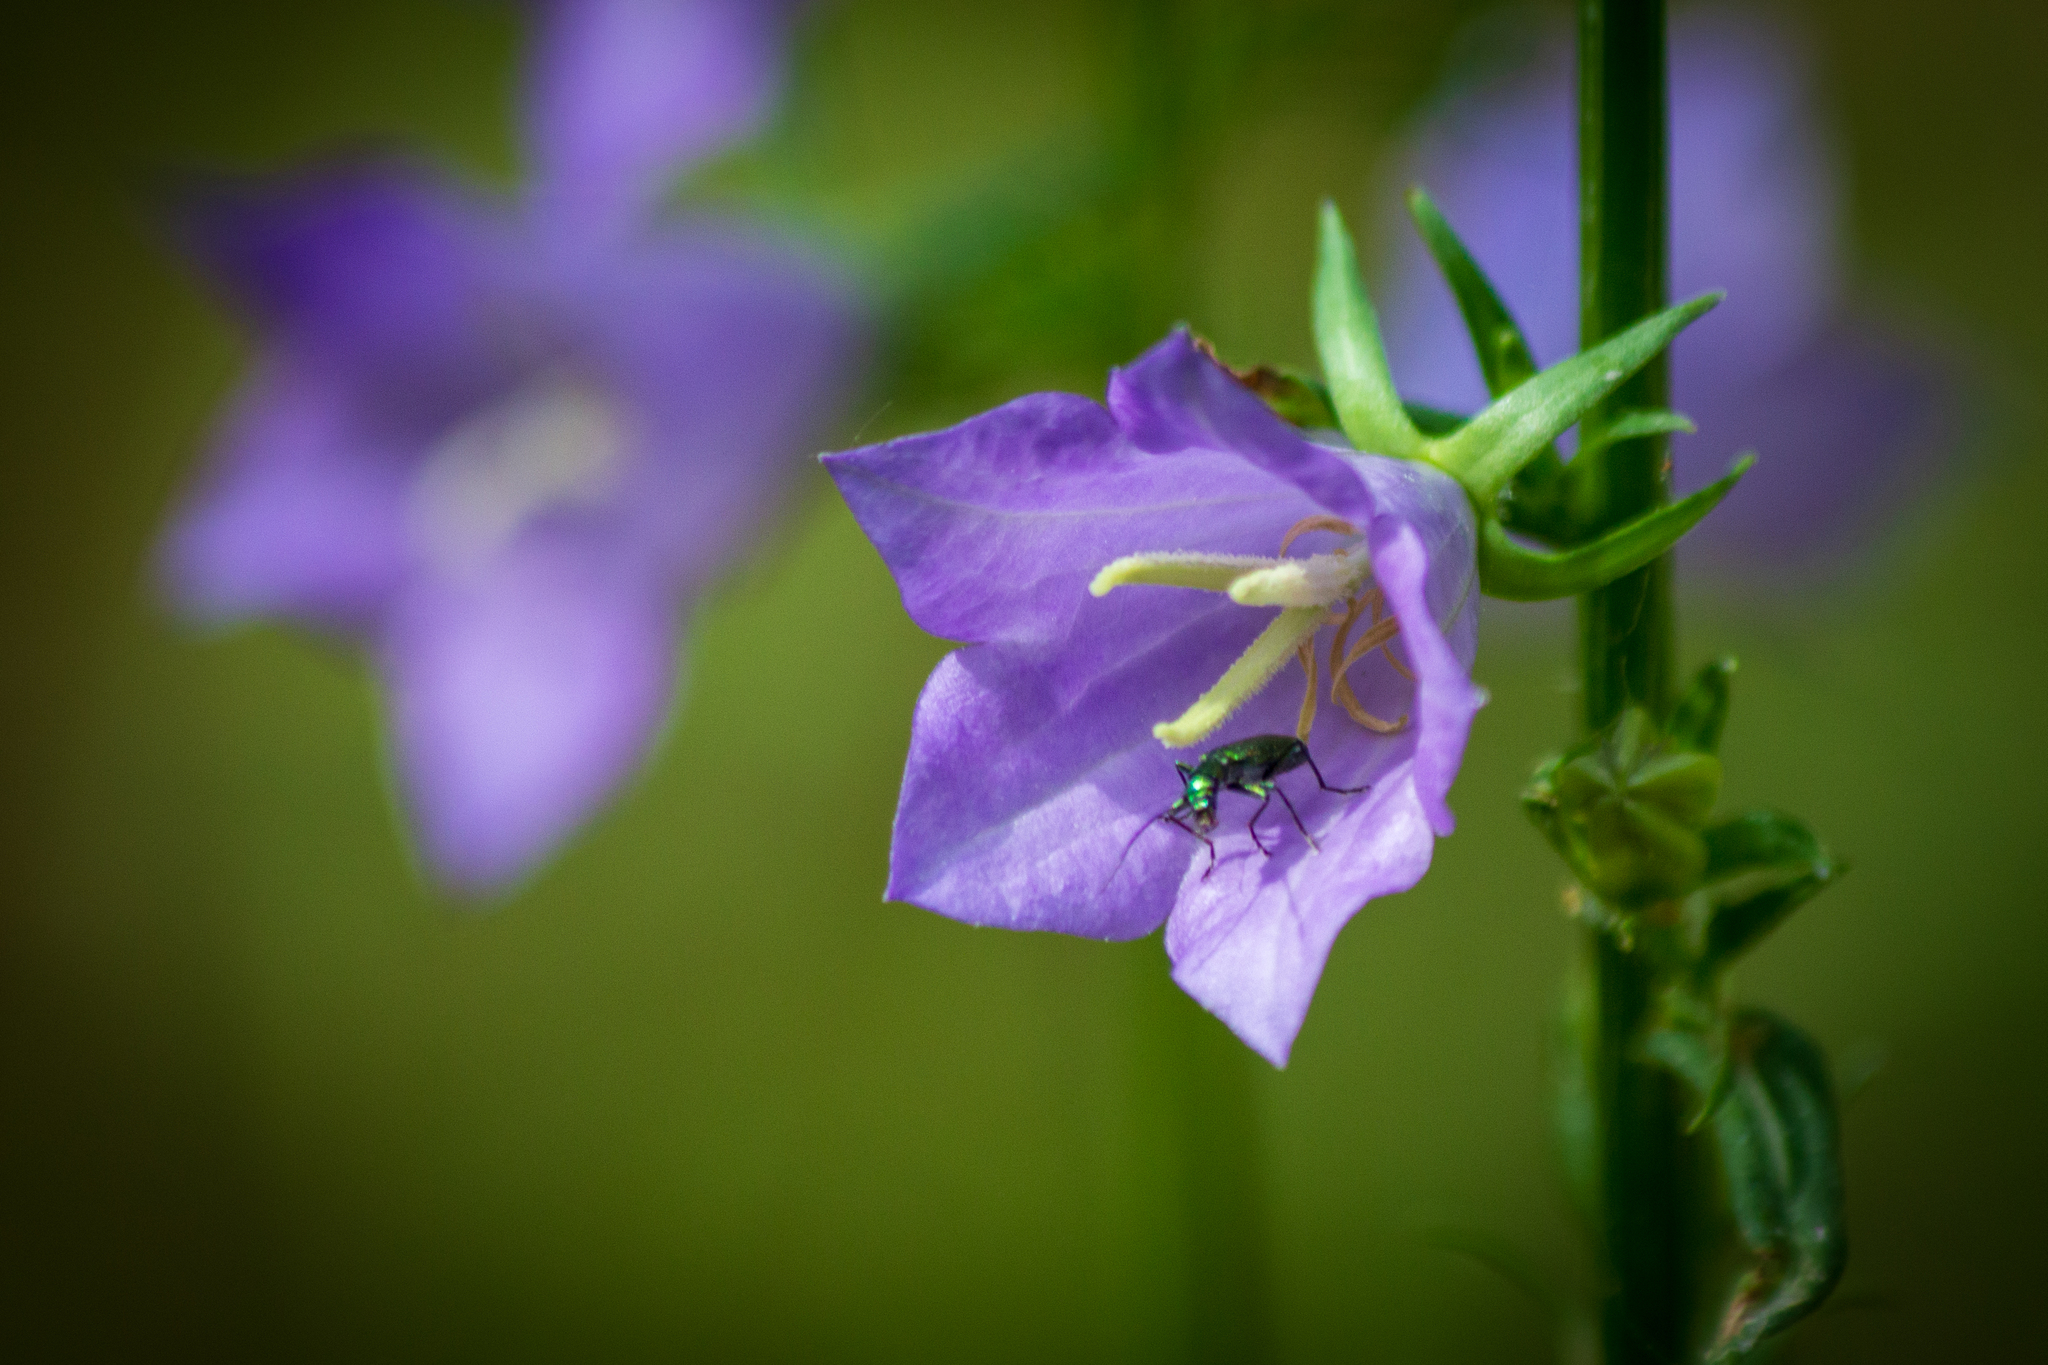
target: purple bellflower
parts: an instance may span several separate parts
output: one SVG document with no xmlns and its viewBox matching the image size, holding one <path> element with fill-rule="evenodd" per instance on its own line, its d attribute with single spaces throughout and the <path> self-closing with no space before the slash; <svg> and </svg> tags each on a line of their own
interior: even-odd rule
<svg viewBox="0 0 2048 1365">
<path fill-rule="evenodd" d="M 1470 680 L 1478 596 L 1472 504 L 1459 483 L 1431 466 L 1325 446 L 1282 420 L 1181 332 L 1111 376 L 1108 405 L 1061 392 L 1026 396 L 950 429 L 825 457 L 830 474 L 898 581 L 908 614 L 930 633 L 966 643 L 937 666 L 918 703 L 894 835 L 887 895 L 975 924 L 1130 940 L 1164 926 L 1175 981 L 1275 1065 L 1285 1064 L 1337 932 L 1368 899 L 1413 887 L 1454 822 L 1445 800 L 1483 694 Z M 1370 789 L 1353 796 L 1328 792 L 1303 768 L 1278 779 L 1308 838 L 1277 804 L 1254 834 L 1252 798 L 1225 794 L 1211 856 L 1194 837 L 1158 819 L 1183 790 L 1171 759 L 1263 734 L 1301 734 L 1331 787 Z"/>
<path fill-rule="evenodd" d="M 639 766 L 659 733 L 676 688 L 679 614 L 753 537 L 841 397 L 859 348 L 862 322 L 845 282 L 818 261 L 745 222 L 652 213 L 674 173 L 754 127 L 773 96 L 785 6 L 729 0 L 564 0 L 535 8 L 539 32 L 526 97 L 532 174 L 522 203 L 495 202 L 405 163 L 336 165 L 202 198 L 185 218 L 188 249 L 258 327 L 260 354 L 223 424 L 206 474 L 169 529 L 161 560 L 172 596 L 199 619 L 283 616 L 360 639 L 381 678 L 396 769 L 426 861 L 442 881 L 462 891 L 500 891 L 541 861 Z"/>
<path fill-rule="evenodd" d="M 1843 301 L 1839 157 L 1817 116 L 1798 44 L 1771 22 L 1727 9 L 1676 12 L 1671 37 L 1672 293 L 1680 298 L 1712 287 L 1728 291 L 1727 305 L 1676 343 L 1671 406 L 1693 419 L 1700 433 L 1672 441 L 1675 481 L 1683 489 L 1714 478 L 1740 450 L 1760 450 L 1762 463 L 1680 552 L 1709 573 L 1778 575 L 1788 568 L 1815 567 L 1866 537 L 1912 484 L 1915 463 L 1941 435 L 1949 413 L 1949 377 L 1931 354 Z M 1400 180 L 1425 186 L 1494 282 L 1541 362 L 1575 350 L 1578 319 L 1573 54 L 1568 32 L 1515 18 L 1475 34 L 1483 56 L 1458 71 L 1412 127 L 1394 161 Z M 1388 349 L 1401 393 L 1420 402 L 1471 412 L 1486 402 L 1470 341 L 1438 269 L 1405 222 L 1382 234 L 1397 247 L 1380 294 Z"/>
</svg>

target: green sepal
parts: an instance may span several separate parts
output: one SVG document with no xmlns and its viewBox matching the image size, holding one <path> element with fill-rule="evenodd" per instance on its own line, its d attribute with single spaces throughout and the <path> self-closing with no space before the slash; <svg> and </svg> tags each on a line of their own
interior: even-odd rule
<svg viewBox="0 0 2048 1365">
<path fill-rule="evenodd" d="M 1513 475 L 1672 341 L 1681 330 L 1721 301 L 1717 293 L 1700 297 L 1645 318 L 1603 342 L 1541 372 L 1494 401 L 1455 434 L 1432 445 L 1428 458 L 1460 479 L 1479 507 L 1489 507 Z"/>
<path fill-rule="evenodd" d="M 1838 1283 L 1847 1260 L 1837 1105 L 1825 1057 L 1816 1043 L 1789 1022 L 1763 1011 L 1745 1009 L 1734 1017 L 1729 1036 L 1731 1082 L 1711 1121 L 1735 1223 L 1755 1261 L 1735 1285 L 1705 1359 L 1716 1364 L 1748 1360 L 1760 1343 L 1816 1310 Z"/>
<path fill-rule="evenodd" d="M 1425 437 L 1436 438 L 1447 435 L 1461 427 L 1469 418 L 1461 414 L 1417 403 L 1404 401 L 1403 406 L 1405 413 Z"/>
<path fill-rule="evenodd" d="M 1582 440 L 1574 455 L 1576 461 L 1622 441 L 1663 434 L 1691 434 L 1697 430 L 1695 424 L 1682 414 L 1664 409 L 1631 409 L 1616 414 L 1601 426 L 1597 434 Z"/>
<path fill-rule="evenodd" d="M 1665 732 L 1672 744 L 1701 753 L 1717 753 L 1730 702 L 1730 684 L 1739 664 L 1733 656 L 1724 656 L 1703 667 L 1674 710 Z"/>
<path fill-rule="evenodd" d="M 1719 503 L 1754 463 L 1754 455 L 1739 458 L 1727 476 L 1681 500 L 1656 509 L 1619 526 L 1589 544 L 1558 551 L 1535 551 L 1515 542 L 1498 520 L 1486 520 L 1481 528 L 1477 555 L 1482 592 L 1504 600 L 1539 601 L 1580 595 L 1603 586 L 1662 555 Z M 1443 444 L 1460 440 L 1471 424 Z"/>
<path fill-rule="evenodd" d="M 1497 399 L 1537 373 L 1537 366 L 1522 332 L 1490 282 L 1424 190 L 1416 186 L 1407 195 L 1408 208 L 1422 238 L 1450 286 L 1474 346 L 1489 395 Z"/>
<path fill-rule="evenodd" d="M 1363 284 L 1351 236 L 1334 204 L 1326 200 L 1321 209 L 1317 263 L 1312 302 L 1313 324 L 1318 353 L 1340 427 L 1359 451 L 1411 459 L 1422 454 L 1426 440 L 1405 412 L 1390 373 L 1375 314 Z"/>
<path fill-rule="evenodd" d="M 1806 901 L 1828 887 L 1846 871 L 1801 822 L 1778 812 L 1753 811 L 1704 831 L 1707 860 L 1705 875 L 1711 907 L 1706 923 L 1700 965 L 1702 972 L 1715 973 L 1749 950 Z"/>
<path fill-rule="evenodd" d="M 1407 204 L 1420 234 L 1452 290 L 1474 348 L 1489 395 L 1496 400 L 1539 372 L 1526 338 L 1492 284 L 1425 191 L 1418 187 L 1410 190 Z M 1512 529 L 1558 544 L 1569 543 L 1573 526 L 1562 496 L 1566 467 L 1552 443 L 1544 445 L 1516 474 L 1502 500 L 1502 520 Z M 1426 436 L 1439 437 L 1448 433 L 1417 422 Z"/>
<path fill-rule="evenodd" d="M 1232 370 L 1233 377 L 1260 397 L 1278 415 L 1295 426 L 1306 429 L 1335 429 L 1338 422 L 1328 391 L 1321 383 L 1290 370 L 1262 364 L 1247 370 Z"/>
</svg>

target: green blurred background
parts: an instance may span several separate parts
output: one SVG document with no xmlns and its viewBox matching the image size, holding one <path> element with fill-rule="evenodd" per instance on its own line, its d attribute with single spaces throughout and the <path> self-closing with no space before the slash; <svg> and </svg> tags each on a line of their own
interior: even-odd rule
<svg viewBox="0 0 2048 1365">
<path fill-rule="evenodd" d="M 527 891 L 490 914 L 424 892 L 387 799 L 373 689 L 353 656 L 279 627 L 199 640 L 168 624 L 146 583 L 151 542 L 246 354 L 242 339 L 158 242 L 150 198 L 179 167 L 271 167 L 367 134 L 414 142 L 490 181 L 510 181 L 518 31 L 509 7 L 205 3 L 49 7 L 15 18 L 0 61 L 4 175 L 6 858 L 0 904 L 0 1350 L 20 1359 L 423 1358 L 1546 1360 L 1544 1315 L 1515 1289 L 1433 1243 L 1435 1228 L 1484 1229 L 1568 1280 L 1580 1252 L 1547 1146 L 1542 1055 L 1568 934 L 1554 864 L 1511 801 L 1532 758 L 1569 726 L 1565 641 L 1553 630 L 1494 630 L 1478 666 L 1492 693 L 1453 800 L 1463 822 L 1422 889 L 1372 906 L 1342 936 L 1289 1071 L 1269 1072 L 1171 987 L 1158 941 L 1116 946 L 970 930 L 878 897 L 912 698 L 942 648 L 904 621 L 889 578 L 821 479 L 699 622 L 686 711 L 642 780 Z M 1790 1354 L 1813 1362 L 2025 1357 L 2038 1350 L 2047 1026 L 2041 772 L 2048 465 L 2036 392 L 2048 362 L 2039 21 L 2031 4 L 1833 1 L 1803 6 L 1851 152 L 1855 273 L 1865 294 L 1942 322 L 1980 369 L 1983 410 L 1947 479 L 1851 583 L 1811 595 L 1688 603 L 1687 655 L 1741 654 L 1728 797 L 1800 811 L 1856 869 L 1778 935 L 1739 982 L 1854 1062 L 1887 1060 L 1847 1113 L 1852 1264 L 1841 1303 L 1801 1332 Z M 801 93 L 763 153 L 711 173 L 702 192 L 795 204 L 869 243 L 1010 194 L 1015 240 L 921 301 L 846 439 L 921 429 L 1049 383 L 1100 393 L 1103 372 L 1184 316 L 1236 357 L 1306 362 L 1311 206 L 1331 192 L 1363 222 L 1375 155 L 1474 7 L 1391 0 L 1335 8 L 855 0 L 824 14 L 803 52 Z M 747 744 L 710 790 L 677 755 L 739 735 Z M 1161 58 L 1142 37 L 1163 18 L 1181 45 Z"/>
</svg>

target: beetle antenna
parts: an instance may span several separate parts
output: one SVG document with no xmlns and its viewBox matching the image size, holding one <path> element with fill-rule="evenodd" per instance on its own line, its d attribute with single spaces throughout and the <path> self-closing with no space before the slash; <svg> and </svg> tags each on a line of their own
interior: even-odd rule
<svg viewBox="0 0 2048 1365">
<path fill-rule="evenodd" d="M 1327 782 L 1312 757 L 1304 748 L 1303 757 L 1317 779 L 1320 787 L 1326 791 L 1339 794 L 1360 794 L 1371 789 L 1370 783 L 1358 788 L 1345 788 L 1333 786 Z"/>
<path fill-rule="evenodd" d="M 1276 783 L 1273 788 L 1274 793 L 1280 796 L 1294 822 L 1313 852 L 1320 853 L 1320 848 L 1314 837 L 1307 829 L 1286 793 Z"/>
<path fill-rule="evenodd" d="M 1101 889 L 1105 890 L 1114 878 L 1136 843 L 1153 825 L 1170 818 L 1173 813 L 1173 807 L 1145 821 L 1127 841 L 1111 870 L 1104 880 Z"/>
</svg>

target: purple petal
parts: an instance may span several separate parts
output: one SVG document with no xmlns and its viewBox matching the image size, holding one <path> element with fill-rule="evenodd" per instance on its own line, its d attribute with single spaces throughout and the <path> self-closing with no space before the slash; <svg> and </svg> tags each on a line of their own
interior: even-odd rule
<svg viewBox="0 0 2048 1365">
<path fill-rule="evenodd" d="M 657 200 L 669 175 L 746 135 L 762 120 L 780 88 L 783 43 L 792 4 L 760 0 L 553 0 L 545 5 L 531 63 L 527 106 L 536 200 L 543 214 L 571 236 L 621 226 Z"/>
<path fill-rule="evenodd" d="M 585 273 L 564 308 L 578 337 L 578 350 L 598 368 L 645 426 L 649 458 L 637 463 L 619 502 L 634 535 L 683 573 L 697 573 L 737 551 L 810 458 L 860 376 L 868 339 L 868 320 L 848 281 L 823 263 L 756 231 L 697 223 L 645 236 L 609 255 L 602 267 Z"/>
<path fill-rule="evenodd" d="M 1111 372 L 1109 406 L 1130 440 L 1142 449 L 1165 453 L 1189 449 L 1226 450 L 1303 490 L 1324 511 L 1349 518 L 1362 527 L 1374 510 L 1354 466 L 1340 454 L 1313 443 L 1279 417 L 1262 400 L 1196 347 L 1188 331 L 1180 328 L 1125 368 Z"/>
<path fill-rule="evenodd" d="M 1469 678 L 1476 647 L 1477 587 L 1471 562 L 1440 553 L 1432 557 L 1417 532 L 1405 527 L 1374 548 L 1375 575 L 1396 618 L 1401 622 L 1403 649 L 1416 678 L 1414 728 L 1416 790 L 1427 820 L 1438 836 L 1450 835 L 1456 824 L 1447 804 L 1447 792 L 1461 764 L 1472 718 L 1487 697 Z"/>
<path fill-rule="evenodd" d="M 1187 872 L 1168 926 L 1167 943 L 1176 981 L 1276 1066 L 1285 1064 L 1338 931 L 1370 900 L 1415 886 L 1431 863 L 1435 841 L 1455 828 L 1446 795 L 1462 760 L 1473 716 L 1487 698 L 1468 678 L 1477 632 L 1468 513 L 1462 561 L 1453 553 L 1431 557 L 1417 528 L 1404 524 L 1385 530 L 1374 546 L 1375 576 L 1402 627 L 1401 648 L 1417 681 L 1410 686 L 1377 657 L 1353 670 L 1362 703 L 1379 715 L 1409 714 L 1409 728 L 1394 737 L 1371 736 L 1329 707 L 1320 715 L 1309 746 L 1333 786 L 1372 785 L 1370 795 L 1348 800 L 1309 787 L 1293 800 L 1322 852 L 1291 841 L 1269 858 L 1241 831 L 1220 836 L 1217 870 L 1205 879 L 1198 865 Z M 1268 715 L 1245 720 L 1279 730 L 1285 718 Z M 1260 697 L 1270 714 L 1277 703 Z"/>
<path fill-rule="evenodd" d="M 432 426 L 445 421 L 503 380 L 509 355 L 500 337 L 510 323 L 499 277 L 500 227 L 424 174 L 405 166 L 335 165 L 269 181 L 215 186 L 190 196 L 178 221 L 188 252 L 242 304 L 271 343 L 352 383 L 388 425 Z"/>
<path fill-rule="evenodd" d="M 532 537 L 472 583 L 430 579 L 412 584 L 386 623 L 379 645 L 395 759 L 427 859 L 442 879 L 457 889 L 487 892 L 507 888 L 547 855 L 640 766 L 667 713 L 677 674 L 673 611 L 661 582 L 617 561 L 606 561 L 568 540 Z"/>
<path fill-rule="evenodd" d="M 1104 610 L 1086 591 L 1097 570 L 1124 554 L 1153 551 L 1272 554 L 1287 526 L 1319 509 L 1299 492 L 1236 456 L 1217 450 L 1146 451 L 1127 439 L 1109 413 L 1091 400 L 1063 393 L 1024 397 L 951 429 L 825 457 L 826 468 L 896 577 L 909 615 L 929 633 L 958 641 L 1050 642 L 1065 638 L 1079 612 Z"/>
<path fill-rule="evenodd" d="M 162 571 L 173 598 L 198 618 L 215 621 L 262 614 L 292 615 L 337 627 L 361 627 L 386 603 L 410 563 L 404 523 L 409 452 L 387 447 L 357 423 L 351 402 L 326 373 L 286 362 L 259 369 L 237 401 L 218 440 L 208 479 L 188 500 L 167 532 L 161 555 Z"/>
<path fill-rule="evenodd" d="M 1286 859 L 1277 869 L 1262 857 L 1242 856 L 1220 860 L 1214 874 L 1204 880 L 1199 862 L 1188 869 L 1166 936 L 1175 981 L 1275 1066 L 1285 1066 L 1338 931 L 1366 901 L 1415 886 L 1429 867 L 1435 841 L 1409 766 L 1403 764 L 1320 833 L 1321 853 Z"/>
<path fill-rule="evenodd" d="M 1179 780 L 1149 726 L 1188 704 L 1190 680 L 1217 677 L 1265 621 L 1212 595 L 1174 592 L 1163 602 L 1095 602 L 1105 617 L 1080 652 L 1046 645 L 983 645 L 954 652 L 935 671 L 919 701 L 892 847 L 889 898 L 916 903 L 963 921 L 1016 929 L 1052 929 L 1096 938 L 1131 938 L 1157 929 L 1173 904 L 1173 889 L 1196 844 L 1170 828 L 1131 842 L 1177 794 Z"/>
</svg>

